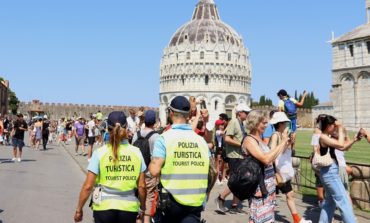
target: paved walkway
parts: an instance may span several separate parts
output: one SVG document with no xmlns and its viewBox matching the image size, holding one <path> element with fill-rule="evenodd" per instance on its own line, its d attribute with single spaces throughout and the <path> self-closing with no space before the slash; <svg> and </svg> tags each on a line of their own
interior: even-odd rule
<svg viewBox="0 0 370 223">
<path fill-rule="evenodd" d="M 222 215 L 215 212 L 216 206 L 214 201 L 220 192 L 221 193 L 225 186 L 223 185 L 216 185 L 212 191 L 211 196 L 207 204 L 206 209 L 201 216 L 209 223 L 224 223 L 228 222 L 233 223 L 244 223 L 248 221 L 248 215 L 246 214 L 243 215 L 239 214 L 228 214 Z M 316 200 L 311 197 L 303 197 L 297 194 L 296 199 L 296 204 L 299 214 L 310 220 L 314 223 L 318 222 L 320 211 L 316 204 Z M 285 195 L 280 195 L 282 196 L 278 196 L 277 202 L 278 206 L 276 214 L 276 222 L 280 222 L 287 223 L 292 222 L 292 218 L 290 214 L 289 210 L 286 204 Z M 86 168 L 88 164 L 86 157 L 82 156 L 76 156 L 74 150 L 74 141 L 68 145 L 63 147 L 70 155 L 79 165 L 82 171 L 86 172 Z M 370 214 L 365 212 L 356 211 L 357 218 L 359 223 L 363 223 L 370 222 Z M 247 202 L 244 202 L 242 206 L 243 206 L 243 210 L 248 211 Z M 339 212 L 337 212 L 335 218 L 337 221 L 335 222 L 340 222 Z M 227 205 L 230 206 L 232 197 L 230 196 L 227 201 Z"/>
</svg>

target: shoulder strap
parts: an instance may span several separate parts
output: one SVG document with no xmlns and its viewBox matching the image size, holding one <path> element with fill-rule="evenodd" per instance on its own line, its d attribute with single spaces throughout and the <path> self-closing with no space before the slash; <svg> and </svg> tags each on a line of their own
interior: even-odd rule
<svg viewBox="0 0 370 223">
<path fill-rule="evenodd" d="M 143 138 L 141 134 L 141 131 L 137 131 L 138 140 L 139 138 Z"/>
<path fill-rule="evenodd" d="M 280 135 L 276 132 L 274 132 L 273 135 L 277 135 L 278 138 L 277 143 L 278 144 L 280 144 Z"/>
<path fill-rule="evenodd" d="M 148 136 L 145 137 L 145 139 L 149 140 L 150 137 L 156 133 L 157 133 L 157 132 L 153 130 L 154 131 L 152 131 L 146 135 Z"/>
<path fill-rule="evenodd" d="M 253 135 L 249 135 L 246 137 L 250 137 L 254 139 L 257 143 L 259 146 L 259 142 Z"/>
</svg>

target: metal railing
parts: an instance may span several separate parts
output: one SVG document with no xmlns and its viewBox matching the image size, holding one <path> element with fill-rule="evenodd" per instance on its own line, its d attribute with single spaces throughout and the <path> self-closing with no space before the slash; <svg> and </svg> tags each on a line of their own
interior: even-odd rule
<svg viewBox="0 0 370 223">
<path fill-rule="evenodd" d="M 316 182 L 315 173 L 311 166 L 311 163 L 309 157 L 299 156 L 296 155 L 295 158 L 299 158 L 300 162 L 298 166 L 294 167 L 295 171 L 295 177 L 292 182 L 292 184 L 296 186 L 298 191 L 302 192 L 303 188 L 307 188 L 309 189 L 316 190 Z M 351 196 L 352 200 L 357 201 L 363 202 L 370 203 L 370 196 L 367 198 L 363 198 L 355 197 Z M 350 166 L 355 167 L 353 166 L 369 167 L 370 169 L 370 164 L 366 164 L 347 162 L 347 165 Z M 366 188 L 367 192 L 367 194 L 370 194 L 370 188 Z M 350 181 L 354 180 L 350 176 Z"/>
</svg>

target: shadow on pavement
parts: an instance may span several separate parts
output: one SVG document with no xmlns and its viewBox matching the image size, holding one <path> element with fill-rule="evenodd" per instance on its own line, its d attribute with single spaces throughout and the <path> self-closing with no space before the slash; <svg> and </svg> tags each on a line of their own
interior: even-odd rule
<svg viewBox="0 0 370 223">
<path fill-rule="evenodd" d="M 0 163 L 4 164 L 7 163 L 18 163 L 17 161 L 13 161 L 10 159 L 0 159 Z M 22 159 L 21 163 L 22 162 L 35 162 L 38 160 L 30 159 Z"/>
<path fill-rule="evenodd" d="M 290 223 L 290 221 L 286 219 L 286 217 L 279 214 L 279 211 L 276 211 L 275 214 L 275 221 L 278 222 L 286 223 Z"/>
</svg>

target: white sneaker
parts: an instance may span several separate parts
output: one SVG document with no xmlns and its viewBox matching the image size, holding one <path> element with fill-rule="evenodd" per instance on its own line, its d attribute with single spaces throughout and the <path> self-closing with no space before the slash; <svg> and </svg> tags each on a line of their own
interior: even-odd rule
<svg viewBox="0 0 370 223">
<path fill-rule="evenodd" d="M 16 159 L 19 161 L 17 162 L 21 162 L 21 158 Z"/>
<path fill-rule="evenodd" d="M 312 221 L 311 220 L 307 220 L 303 218 L 298 222 L 301 223 L 312 223 Z"/>
<path fill-rule="evenodd" d="M 16 159 L 14 156 L 11 161 L 14 161 L 12 162 L 16 161 Z"/>
</svg>

